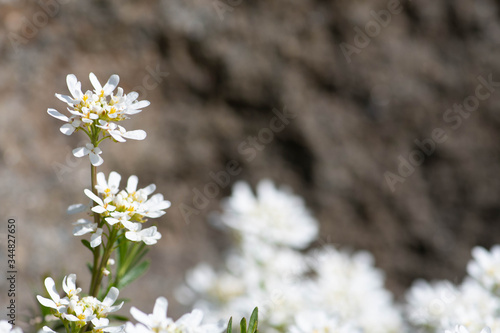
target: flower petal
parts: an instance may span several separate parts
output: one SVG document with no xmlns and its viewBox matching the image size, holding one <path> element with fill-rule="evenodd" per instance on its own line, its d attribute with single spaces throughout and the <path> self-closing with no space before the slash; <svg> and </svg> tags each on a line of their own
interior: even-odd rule
<svg viewBox="0 0 500 333">
<path fill-rule="evenodd" d="M 75 127 L 73 125 L 69 124 L 65 124 L 61 126 L 60 129 L 61 132 L 66 135 L 70 135 L 75 131 Z"/>
<path fill-rule="evenodd" d="M 84 189 L 84 191 L 85 195 L 94 201 L 101 206 L 105 205 L 104 204 L 104 203 L 101 198 L 100 198 L 91 191 L 88 189 Z"/>
<path fill-rule="evenodd" d="M 138 178 L 137 176 L 133 175 L 128 178 L 127 185 L 126 189 L 128 193 L 132 193 L 136 191 L 137 190 Z"/>
<path fill-rule="evenodd" d="M 132 130 L 134 131 L 129 131 L 123 134 L 122 136 L 128 139 L 140 140 L 144 140 L 145 139 L 147 135 L 145 131 L 143 130 Z"/>
<path fill-rule="evenodd" d="M 103 304 L 109 307 L 115 302 L 119 295 L 119 290 L 115 287 L 111 287 L 110 291 L 108 293 L 103 301 Z"/>
<path fill-rule="evenodd" d="M 115 74 L 113 75 L 111 75 L 104 87 L 103 90 L 104 90 L 104 94 L 107 96 L 116 88 L 119 82 L 119 76 Z"/>
<path fill-rule="evenodd" d="M 94 73 L 91 72 L 89 75 L 89 78 L 94 88 L 96 93 L 100 94 L 102 90 L 102 86 L 97 78 Z"/>
<path fill-rule="evenodd" d="M 82 157 L 90 153 L 90 150 L 85 147 L 81 147 L 77 148 L 74 148 L 72 152 L 75 157 Z"/>
<path fill-rule="evenodd" d="M 103 164 L 103 158 L 96 154 L 92 152 L 89 153 L 91 164 L 94 166 L 101 166 L 99 165 Z"/>
<path fill-rule="evenodd" d="M 66 116 L 62 114 L 56 110 L 52 108 L 48 108 L 47 111 L 48 114 L 55 118 L 65 122 L 69 121 L 69 118 Z"/>
</svg>

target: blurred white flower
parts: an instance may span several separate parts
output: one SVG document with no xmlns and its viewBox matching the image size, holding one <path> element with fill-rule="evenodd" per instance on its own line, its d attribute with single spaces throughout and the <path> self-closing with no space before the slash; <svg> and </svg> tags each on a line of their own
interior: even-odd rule
<svg viewBox="0 0 500 333">
<path fill-rule="evenodd" d="M 451 329 L 457 325 L 462 325 L 472 332 L 478 332 L 486 326 L 490 327 L 494 332 L 500 329 L 500 318 L 497 317 L 500 310 L 500 299 L 480 285 L 478 282 L 470 278 L 466 278 L 460 286 L 455 286 L 447 281 L 438 282 L 431 285 L 421 280 L 416 282 L 407 294 L 408 303 L 407 307 L 408 319 L 411 324 L 416 327 L 424 327 L 433 332 L 441 332 L 447 329 Z"/>
<path fill-rule="evenodd" d="M 470 332 L 468 329 L 461 325 L 457 325 L 453 330 L 446 330 L 445 333 L 473 333 L 475 332 Z M 491 333 L 491 331 L 489 327 L 485 327 L 478 333 Z"/>
<path fill-rule="evenodd" d="M 345 333 L 360 333 L 364 331 L 349 323 L 343 324 L 333 315 L 329 316 L 323 311 L 306 311 L 295 316 L 295 325 L 290 328 L 289 333 L 328 333 L 332 332 Z"/>
<path fill-rule="evenodd" d="M 485 287 L 493 292 L 499 292 L 498 288 L 500 287 L 500 245 L 496 245 L 492 247 L 491 252 L 482 247 L 475 247 L 472 251 L 473 260 L 468 263 L 467 268 L 468 274 L 475 279 Z"/>
<path fill-rule="evenodd" d="M 303 199 L 284 189 L 277 189 L 270 180 L 263 180 L 258 184 L 255 196 L 249 185 L 240 181 L 234 185 L 232 195 L 223 202 L 223 212 L 220 216 L 221 221 L 226 225 L 234 229 L 244 237 L 251 236 L 270 244 L 289 246 L 299 249 L 306 248 L 318 235 L 318 223 L 311 215 L 305 206 Z"/>
<path fill-rule="evenodd" d="M 0 323 L 0 333 L 23 333 L 21 328 L 12 328 L 12 326 L 9 322 L 5 320 L 1 320 Z"/>
<path fill-rule="evenodd" d="M 232 228 L 238 240 L 238 247 L 227 256 L 223 270 L 216 270 L 205 263 L 188 272 L 185 285 L 178 290 L 177 295 L 184 301 L 196 300 L 194 306 L 203 310 L 210 319 L 226 318 L 230 316 L 245 316 L 257 305 L 260 312 L 259 329 L 266 332 L 291 332 L 293 326 L 294 332 L 338 332 L 389 333 L 400 332 L 403 326 L 401 316 L 393 303 L 391 294 L 384 288 L 384 276 L 374 267 L 371 255 L 363 251 L 352 255 L 327 246 L 320 250 L 312 251 L 308 255 L 300 251 L 317 238 L 318 224 L 307 210 L 302 199 L 287 192 L 277 189 L 268 181 L 262 181 L 257 188 L 257 197 L 246 183 L 237 183 L 230 198 L 224 201 L 221 221 Z"/>
<path fill-rule="evenodd" d="M 190 313 L 184 315 L 176 321 L 167 317 L 168 300 L 165 297 L 160 297 L 156 300 L 152 314 L 146 314 L 134 307 L 130 308 L 130 314 L 140 323 L 135 325 L 129 322 L 125 327 L 125 332 L 130 333 L 140 333 L 144 332 L 151 333 L 220 333 L 223 327 L 219 326 L 220 325 L 208 324 L 202 325 L 203 313 L 199 310 L 194 310 Z"/>
</svg>

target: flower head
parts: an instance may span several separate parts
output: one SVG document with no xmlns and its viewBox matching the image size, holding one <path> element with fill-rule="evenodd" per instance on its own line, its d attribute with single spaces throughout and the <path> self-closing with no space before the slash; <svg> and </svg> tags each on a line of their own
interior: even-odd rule
<svg viewBox="0 0 500 333">
<path fill-rule="evenodd" d="M 141 109 L 149 105 L 149 100 L 138 101 L 138 93 L 134 92 L 124 94 L 123 89 L 118 87 L 119 75 L 112 75 L 103 87 L 94 74 L 90 73 L 89 78 L 94 89 L 82 93 L 81 84 L 73 74 L 69 74 L 66 79 L 67 84 L 70 95 L 56 94 L 57 98 L 66 103 L 71 116 L 67 116 L 52 108 L 47 109 L 47 113 L 53 117 L 64 122 L 60 129 L 63 134 L 70 135 L 79 130 L 84 131 L 92 141 L 84 147 L 80 147 L 73 150 L 74 157 L 81 157 L 89 155 L 92 164 L 97 167 L 103 163 L 103 159 L 99 155 L 103 152 L 96 146 L 105 138 L 111 138 L 118 142 L 124 142 L 128 139 L 141 140 L 145 139 L 147 133 L 142 130 L 127 131 L 124 127 L 115 123 L 124 120 L 129 119 L 129 115 L 140 113 Z"/>
<path fill-rule="evenodd" d="M 262 180 L 257 187 L 257 195 L 254 195 L 249 185 L 240 181 L 233 186 L 233 195 L 223 202 L 223 212 L 220 217 L 222 222 L 244 236 L 254 237 L 266 243 L 293 247 L 299 249 L 307 247 L 316 237 L 318 233 L 318 223 L 311 215 L 305 206 L 303 199 L 284 189 L 277 189 L 270 180 Z"/>
</svg>

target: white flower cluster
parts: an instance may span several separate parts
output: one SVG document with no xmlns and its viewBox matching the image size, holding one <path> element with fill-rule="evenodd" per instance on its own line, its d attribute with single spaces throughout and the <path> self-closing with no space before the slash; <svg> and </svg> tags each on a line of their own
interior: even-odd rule
<svg viewBox="0 0 500 333">
<path fill-rule="evenodd" d="M 234 186 L 232 196 L 223 203 L 224 210 L 219 219 L 222 225 L 231 228 L 239 239 L 238 248 L 228 256 L 223 270 L 217 271 L 207 264 L 201 264 L 188 273 L 185 284 L 176 293 L 180 301 L 193 302 L 211 318 L 225 318 L 238 315 L 243 316 L 249 313 L 255 306 L 259 306 L 259 330 L 267 332 L 344 332 L 387 333 L 400 331 L 402 322 L 400 315 L 393 305 L 391 294 L 383 288 L 383 275 L 373 267 L 373 258 L 367 253 L 348 254 L 329 246 L 305 254 L 304 251 L 318 235 L 318 223 L 307 210 L 302 199 L 285 190 L 278 189 L 269 181 L 263 181 L 257 185 L 256 196 L 247 184 L 238 183 Z"/>
<path fill-rule="evenodd" d="M 119 332 L 123 331 L 123 327 L 109 327 L 109 319 L 106 318 L 109 313 L 119 310 L 122 306 L 123 302 L 118 305 L 112 306 L 118 297 L 119 293 L 117 288 L 111 287 L 105 298 L 101 303 L 97 298 L 90 296 L 79 298 L 78 294 L 81 292 L 81 288 L 76 288 L 76 274 L 71 274 L 64 277 L 62 285 L 66 296 L 61 298 L 56 289 L 55 284 L 53 279 L 49 277 L 45 279 L 45 285 L 51 299 L 46 298 L 39 295 L 37 297 L 38 301 L 44 306 L 53 309 L 53 313 L 55 317 L 75 323 L 76 326 L 81 328 L 91 322 L 94 327 L 93 331 L 108 332 Z M 44 332 L 53 332 L 50 328 L 44 327 Z"/>
<path fill-rule="evenodd" d="M 472 251 L 473 260 L 469 262 L 467 269 L 468 275 L 460 285 L 455 285 L 448 281 L 439 281 L 431 283 L 422 280 L 416 281 L 407 294 L 407 312 L 409 321 L 414 327 L 425 328 L 427 332 L 455 332 L 460 333 L 475 332 L 487 333 L 490 329 L 494 332 L 500 331 L 500 297 L 498 293 L 498 287 L 500 283 L 499 269 L 500 265 L 500 246 L 496 245 L 490 252 L 481 247 L 475 247 Z"/>
<path fill-rule="evenodd" d="M 135 325 L 129 322 L 125 325 L 125 332 L 128 333 L 219 333 L 223 330 L 223 326 L 212 324 L 201 324 L 203 317 L 203 313 L 199 310 L 194 310 L 190 313 L 184 315 L 176 321 L 167 317 L 168 300 L 163 297 L 160 297 L 156 300 L 152 314 L 146 314 L 134 307 L 133 306 L 130 310 L 131 315 L 140 323 Z"/>
<path fill-rule="evenodd" d="M 152 226 L 148 228 L 142 229 L 142 224 L 149 218 L 157 218 L 165 214 L 164 210 L 170 207 L 171 203 L 164 199 L 163 195 L 159 193 L 149 196 L 156 190 L 156 186 L 153 184 L 141 189 L 137 189 L 138 181 L 138 177 L 134 175 L 130 176 L 128 180 L 126 189 L 119 191 L 119 185 L 122 177 L 116 172 L 112 170 L 107 181 L 103 172 L 97 174 L 97 184 L 95 188 L 102 198 L 96 195 L 91 191 L 86 188 L 85 194 L 97 204 L 91 210 L 96 213 L 100 214 L 109 225 L 125 229 L 125 237 L 129 240 L 136 242 L 142 241 L 148 245 L 156 244 L 161 235 L 157 230 L 157 226 Z M 94 248 L 102 243 L 102 228 L 99 228 L 97 223 L 85 219 L 81 219 L 74 223 L 76 225 L 73 234 L 77 237 L 88 233 L 92 233 L 90 245 Z M 87 209 L 86 205 L 73 205 L 68 208 L 68 213 L 75 213 Z"/>
<path fill-rule="evenodd" d="M 123 89 L 118 87 L 119 79 L 119 75 L 112 75 L 103 88 L 95 75 L 91 72 L 89 77 L 95 91 L 86 91 L 84 94 L 81 89 L 81 84 L 73 74 L 69 74 L 66 79 L 68 88 L 71 96 L 56 94 L 56 97 L 67 104 L 71 116 L 69 117 L 62 114 L 56 110 L 51 108 L 47 110 L 48 114 L 66 123 L 59 128 L 63 134 L 69 135 L 78 130 L 83 130 L 91 138 L 96 138 L 96 133 L 102 130 L 106 133 L 108 137 L 120 142 L 124 142 L 128 139 L 141 140 L 145 139 L 146 135 L 146 131 L 140 130 L 128 131 L 121 126 L 116 124 L 116 122 L 130 118 L 128 116 L 141 112 L 142 108 L 146 107 L 150 104 L 147 100 L 137 101 L 138 96 L 138 92 L 132 92 L 128 94 L 124 94 Z M 91 162 L 94 166 L 98 166 L 102 164 L 101 149 L 89 142 L 85 147 L 76 148 L 73 151 L 74 156 L 79 157 L 89 155 Z M 116 88 L 117 92 L 113 93 Z"/>
</svg>

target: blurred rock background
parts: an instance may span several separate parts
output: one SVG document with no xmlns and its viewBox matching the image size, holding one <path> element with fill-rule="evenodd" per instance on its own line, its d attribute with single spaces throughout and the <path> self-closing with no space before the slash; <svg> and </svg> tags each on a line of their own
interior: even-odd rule
<svg viewBox="0 0 500 333">
<path fill-rule="evenodd" d="M 194 189 L 202 190 L 212 179 L 209 174 L 224 170 L 228 161 L 237 160 L 243 169 L 229 181 L 246 180 L 253 184 L 264 177 L 289 186 L 303 197 L 321 224 L 321 240 L 345 248 L 370 250 L 378 266 L 386 272 L 388 286 L 399 299 L 415 278 L 461 280 L 472 246 L 497 244 L 500 235 L 499 116 L 500 89 L 495 86 L 473 111 L 451 121 L 445 117 L 447 110 L 475 95 L 480 77 L 500 82 L 500 2 L 491 0 L 404 1 L 386 0 L 292 1 L 230 0 L 99 1 L 53 0 L 27 1 L 3 0 L 0 4 L 0 200 L 2 221 L 14 215 L 18 225 L 18 319 L 36 305 L 31 293 L 42 288 L 40 277 L 44 274 L 55 276 L 76 272 L 84 289 L 89 281 L 84 264 L 91 256 L 71 234 L 73 218 L 64 214 L 68 205 L 86 200 L 82 191 L 90 182 L 88 159 L 75 160 L 70 152 L 85 139 L 82 133 L 67 138 L 58 131 L 61 123 L 46 114 L 48 106 L 64 112 L 64 104 L 54 97 L 54 93 L 67 93 L 65 75 L 75 73 L 85 90 L 91 88 L 87 73 L 95 72 L 103 84 L 111 74 L 119 74 L 124 91 L 136 90 L 152 105 L 124 125 L 128 129 L 145 129 L 149 135 L 145 141 L 122 144 L 104 143 L 104 173 L 115 169 L 125 178 L 136 173 L 143 187 L 152 182 L 173 204 L 158 224 L 164 239 L 149 252 L 153 265 L 147 275 L 122 293 L 138 307 L 149 312 L 157 295 L 168 296 L 173 317 L 185 310 L 175 301 L 171 291 L 182 281 L 185 270 L 202 261 L 219 262 L 231 239 L 207 223 L 208 213 L 218 209 L 220 199 L 230 194 L 230 185 L 220 189 L 220 193 L 188 221 L 181 215 L 181 204 L 193 206 Z M 446 142 L 435 143 L 435 151 L 391 190 L 385 178 L 386 172 L 397 174 L 401 159 L 418 158 L 416 140 L 428 140 L 436 127 L 446 131 Z M 273 109 L 298 115 L 268 143 L 261 145 L 274 114 Z M 251 137 L 258 137 L 250 160 Z M 5 250 L 1 250 L 1 265 L 6 266 Z M 0 241 L 5 249 L 6 226 Z M 0 299 L 7 300 L 3 290 Z"/>
</svg>

